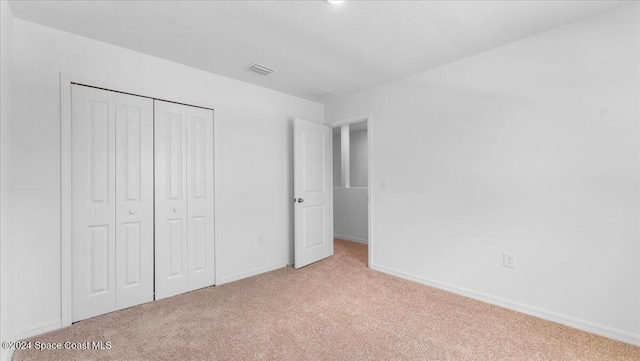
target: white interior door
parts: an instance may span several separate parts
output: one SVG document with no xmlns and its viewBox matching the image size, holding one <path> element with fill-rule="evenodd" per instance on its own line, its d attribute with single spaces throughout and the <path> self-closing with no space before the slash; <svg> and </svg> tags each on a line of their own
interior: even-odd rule
<svg viewBox="0 0 640 361">
<path fill-rule="evenodd" d="M 115 93 L 82 86 L 72 85 L 72 187 L 73 191 L 72 202 L 72 300 L 73 304 L 72 320 L 77 321 L 116 310 L 115 265 L 115 248 L 116 227 L 115 223 L 116 201 L 115 137 L 116 131 L 116 98 Z"/>
<path fill-rule="evenodd" d="M 188 226 L 187 189 L 187 121 L 186 107 L 173 103 L 155 100 L 155 215 L 155 270 L 156 300 L 188 291 L 188 277 L 187 230 Z"/>
<path fill-rule="evenodd" d="M 213 110 L 186 106 L 187 125 L 187 158 L 188 230 L 188 240 L 187 244 L 188 254 L 188 291 L 213 285 L 215 281 L 214 264 L 214 160 L 213 137 Z"/>
<path fill-rule="evenodd" d="M 329 127 L 298 119 L 294 119 L 294 148 L 295 244 L 295 269 L 299 268 L 333 255 L 333 238 L 332 161 L 332 131 Z"/>
<path fill-rule="evenodd" d="M 154 239 L 153 176 L 153 100 L 149 98 L 116 93 L 116 220 L 116 309 L 122 309 L 153 300 L 153 243 Z"/>
</svg>

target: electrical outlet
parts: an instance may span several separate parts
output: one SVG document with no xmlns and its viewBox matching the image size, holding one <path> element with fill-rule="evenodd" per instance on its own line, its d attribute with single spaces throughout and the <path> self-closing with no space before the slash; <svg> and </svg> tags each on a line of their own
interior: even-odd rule
<svg viewBox="0 0 640 361">
<path fill-rule="evenodd" d="M 264 241 L 263 239 L 263 235 L 258 235 L 257 238 L 257 244 L 259 245 L 263 245 Z"/>
<path fill-rule="evenodd" d="M 515 255 L 511 253 L 505 252 L 503 254 L 503 266 L 507 268 L 511 268 L 515 269 Z"/>
</svg>

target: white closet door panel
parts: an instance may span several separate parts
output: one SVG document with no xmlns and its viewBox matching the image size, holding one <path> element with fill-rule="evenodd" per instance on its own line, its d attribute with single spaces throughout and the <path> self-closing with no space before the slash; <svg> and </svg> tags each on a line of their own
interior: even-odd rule
<svg viewBox="0 0 640 361">
<path fill-rule="evenodd" d="M 187 112 L 187 140 L 188 222 L 188 268 L 189 276 L 188 280 L 189 290 L 210 286 L 215 283 L 214 254 L 214 163 L 213 136 L 213 110 L 186 106 Z"/>
<path fill-rule="evenodd" d="M 115 194 L 116 175 L 115 162 L 115 93 L 83 86 L 72 85 L 72 187 L 73 191 L 72 210 L 73 217 L 72 228 L 72 255 L 73 321 L 77 321 L 116 310 L 115 263 L 115 239 L 116 235 L 115 214 L 116 201 Z"/>
<path fill-rule="evenodd" d="M 159 299 L 186 292 L 188 289 L 187 248 L 188 213 L 187 206 L 187 122 L 186 107 L 178 104 L 155 100 L 155 201 L 155 273 L 156 299 Z"/>
<path fill-rule="evenodd" d="M 153 196 L 153 99 L 118 93 L 116 97 L 116 173 L 117 177 L 116 190 L 116 308 L 122 309 L 153 300 L 153 225 L 154 219 Z"/>
</svg>

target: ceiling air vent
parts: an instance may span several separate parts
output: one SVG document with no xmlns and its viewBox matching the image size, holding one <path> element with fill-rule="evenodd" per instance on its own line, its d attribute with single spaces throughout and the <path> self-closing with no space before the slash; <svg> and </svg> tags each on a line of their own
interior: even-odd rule
<svg viewBox="0 0 640 361">
<path fill-rule="evenodd" d="M 308 94 L 318 97 L 323 97 L 327 95 L 332 93 L 332 92 L 326 89 L 318 87 L 315 88 L 308 92 Z"/>
<path fill-rule="evenodd" d="M 274 72 L 275 70 L 263 65 L 257 63 L 253 63 L 248 66 L 245 68 L 256 73 L 266 76 Z"/>
</svg>

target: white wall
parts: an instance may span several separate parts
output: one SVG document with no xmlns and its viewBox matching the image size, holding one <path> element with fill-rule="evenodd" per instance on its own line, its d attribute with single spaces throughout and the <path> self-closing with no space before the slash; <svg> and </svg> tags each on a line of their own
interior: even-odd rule
<svg viewBox="0 0 640 361">
<path fill-rule="evenodd" d="M 332 160 L 333 170 L 333 187 L 342 187 L 342 180 L 341 157 L 341 135 L 339 131 L 336 135 L 335 131 L 333 135 L 332 157 L 333 161 Z M 340 130 L 339 126 L 337 129 Z"/>
<path fill-rule="evenodd" d="M 349 142 L 350 140 L 350 150 L 349 154 L 350 158 L 350 187 L 368 187 L 368 156 L 367 133 L 367 129 L 364 130 L 354 131 L 350 132 Z"/>
<path fill-rule="evenodd" d="M 293 169 L 292 118 L 297 117 L 318 122 L 324 120 L 322 105 L 110 45 L 20 20 L 14 19 L 15 69 L 14 103 L 15 207 L 15 262 L 20 268 L 16 275 L 16 330 L 21 337 L 60 327 L 60 112 L 59 72 L 128 88 L 146 89 L 169 98 L 215 106 L 215 119 L 219 124 L 217 137 L 219 156 L 219 192 L 216 196 L 220 212 L 216 216 L 217 279 L 219 284 L 285 265 L 293 258 L 293 208 L 291 202 Z M 256 239 L 258 234 L 264 234 L 264 244 L 259 246 Z"/>
<path fill-rule="evenodd" d="M 15 340 L 12 307 L 14 303 L 12 295 L 13 287 L 13 239 L 12 170 L 12 129 L 10 116 L 11 112 L 11 78 L 14 65 L 13 60 L 13 17 L 7 1 L 0 1 L 0 8 L 0 131 L 0 260 L 0 340 L 5 341 Z M 5 360 L 8 356 L 9 350 L 2 348 L 0 352 L 0 359 Z"/>
<path fill-rule="evenodd" d="M 368 243 L 368 190 L 367 186 L 368 170 L 368 155 L 367 134 L 366 130 L 350 131 L 349 136 L 349 158 L 350 188 L 334 187 L 334 237 L 364 243 Z M 340 181 L 336 182 L 335 172 L 341 173 L 340 134 L 334 135 L 333 150 L 334 185 L 340 185 Z"/>
<path fill-rule="evenodd" d="M 364 243 L 368 243 L 368 206 L 367 202 L 368 192 L 368 188 L 347 188 L 335 187 L 334 192 L 334 236 L 338 238 Z"/>
<path fill-rule="evenodd" d="M 326 123 L 371 111 L 373 184 L 386 177 L 388 190 L 373 187 L 372 234 L 370 238 L 374 268 L 493 302 L 630 342 L 640 343 L 640 208 L 639 77 L 640 32 L 638 3 L 616 9 L 326 105 Z M 504 251 L 515 253 L 516 270 L 501 266 Z"/>
</svg>

